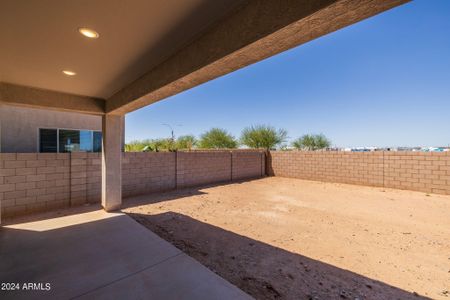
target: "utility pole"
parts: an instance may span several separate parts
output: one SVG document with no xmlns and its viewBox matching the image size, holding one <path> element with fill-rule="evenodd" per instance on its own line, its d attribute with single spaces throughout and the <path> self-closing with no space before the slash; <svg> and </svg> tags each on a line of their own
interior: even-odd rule
<svg viewBox="0 0 450 300">
<path fill-rule="evenodd" d="M 172 126 L 170 124 L 164 123 L 160 125 L 166 126 L 170 129 L 171 133 L 171 139 L 173 143 L 175 140 L 174 130 Z M 181 124 L 177 124 L 176 126 L 181 126 L 179 127 L 183 126 Z"/>
</svg>

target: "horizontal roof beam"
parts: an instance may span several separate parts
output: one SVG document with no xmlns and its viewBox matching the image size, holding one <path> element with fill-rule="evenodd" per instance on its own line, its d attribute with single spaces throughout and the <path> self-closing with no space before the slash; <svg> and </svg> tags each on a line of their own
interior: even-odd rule
<svg viewBox="0 0 450 300">
<path fill-rule="evenodd" d="M 409 1 L 410 0 L 302 0 L 290 1 L 256 0 L 248 2 L 222 20 L 211 27 L 194 41 L 171 57 L 116 93 L 106 101 L 106 113 L 127 113 L 178 93 L 261 60 L 357 22 Z"/>
<path fill-rule="evenodd" d="M 55 110 L 66 111 L 90 114 L 101 115 L 105 113 L 105 100 L 103 99 L 76 95 L 24 86 L 0 82 L 0 102 L 11 105 Z"/>
</svg>

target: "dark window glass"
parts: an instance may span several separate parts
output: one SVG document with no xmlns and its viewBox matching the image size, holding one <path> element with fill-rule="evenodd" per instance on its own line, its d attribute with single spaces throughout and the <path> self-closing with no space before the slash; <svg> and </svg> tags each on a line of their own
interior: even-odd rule
<svg viewBox="0 0 450 300">
<path fill-rule="evenodd" d="M 101 152 L 102 150 L 102 132 L 93 131 L 93 151 L 96 152 Z"/>
<path fill-rule="evenodd" d="M 57 152 L 57 129 L 39 129 L 39 152 L 50 153 L 48 152 L 53 153 Z"/>
<path fill-rule="evenodd" d="M 60 153 L 71 152 L 76 152 L 80 151 L 80 131 L 76 130 L 59 130 L 59 151 Z"/>
</svg>

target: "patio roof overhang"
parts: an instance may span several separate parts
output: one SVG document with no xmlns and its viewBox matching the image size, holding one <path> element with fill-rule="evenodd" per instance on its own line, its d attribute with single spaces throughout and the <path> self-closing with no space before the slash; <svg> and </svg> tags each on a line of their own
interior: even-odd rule
<svg viewBox="0 0 450 300">
<path fill-rule="evenodd" d="M 136 0 L 131 2 L 118 0 L 78 1 L 46 1 L 28 2 L 4 0 L 0 3 L 0 33 L 2 40 L 0 51 L 0 102 L 11 104 L 95 114 L 125 114 L 281 52 L 409 1 L 409 0 L 309 0 L 285 1 L 257 0 L 253 1 L 237 0 L 174 0 L 160 1 Z M 89 27 L 99 31 L 100 38 L 91 42 L 76 31 L 80 27 Z M 68 77 L 61 73 L 65 68 L 77 72 L 76 76 Z"/>
<path fill-rule="evenodd" d="M 242 0 L 131 0 L 62 1 L 56 0 L 28 1 L 0 0 L 0 103 L 15 105 L 102 115 L 102 206 L 108 211 L 119 209 L 122 201 L 121 174 L 123 115 L 130 112 L 314 39 L 409 1 L 409 0 L 257 0 L 252 1 Z M 99 38 L 92 40 L 80 34 L 79 30 L 86 27 L 96 30 Z"/>
</svg>

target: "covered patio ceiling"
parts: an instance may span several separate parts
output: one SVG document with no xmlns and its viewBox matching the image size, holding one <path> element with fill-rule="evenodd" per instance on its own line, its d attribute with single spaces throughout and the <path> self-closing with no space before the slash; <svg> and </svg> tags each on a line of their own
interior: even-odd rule
<svg viewBox="0 0 450 300">
<path fill-rule="evenodd" d="M 286 50 L 404 3 L 409 0 L 313 0 L 282 1 L 260 0 L 251 1 L 241 0 L 133 0 L 59 1 L 53 0 L 31 1 L 0 0 L 0 33 L 2 44 L 0 48 L 0 102 L 11 104 L 103 115 L 107 114 L 122 115 Z M 89 39 L 78 32 L 79 27 L 91 28 L 99 33 L 99 39 Z M 75 72 L 74 76 L 63 75 L 64 70 Z"/>
</svg>

